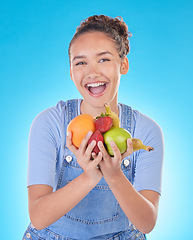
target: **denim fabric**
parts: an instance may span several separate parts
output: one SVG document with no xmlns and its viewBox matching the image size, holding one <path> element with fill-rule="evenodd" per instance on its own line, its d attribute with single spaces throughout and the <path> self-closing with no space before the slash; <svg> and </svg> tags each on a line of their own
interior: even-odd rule
<svg viewBox="0 0 193 240">
<path fill-rule="evenodd" d="M 144 235 L 142 234 L 131 224 L 122 210 L 106 182 L 103 177 L 100 182 L 93 188 L 89 194 L 68 213 L 50 226 L 42 230 L 37 230 L 30 224 L 24 235 L 23 239 L 42 239 L 67 240 L 65 239 L 73 240 L 77 239 L 84 240 L 91 239 L 96 240 L 109 239 L 121 239 L 119 240 L 128 239 L 146 239 Z M 63 156 L 63 161 L 59 176 L 56 190 L 61 188 L 80 175 L 83 171 L 77 162 L 75 155 L 66 147 L 64 147 Z M 121 108 L 122 110 L 121 126 L 128 130 L 132 133 L 132 108 L 122 104 Z M 72 119 L 78 115 L 78 100 L 70 100 L 66 102 L 66 115 L 65 117 L 66 121 L 65 125 L 67 126 Z M 133 165 L 132 167 L 133 159 L 133 153 L 132 155 L 123 160 L 121 167 L 123 172 L 133 185 Z"/>
<path fill-rule="evenodd" d="M 76 239 L 69 238 L 65 237 L 63 237 L 47 229 L 40 231 L 37 230 L 30 224 L 25 232 L 22 240 L 66 240 L 89 240 L 142 240 L 146 239 L 145 235 L 141 233 L 135 228 L 131 224 L 131 227 L 126 231 L 116 233 L 112 234 L 108 234 L 99 236 L 93 238 L 79 237 Z"/>
</svg>

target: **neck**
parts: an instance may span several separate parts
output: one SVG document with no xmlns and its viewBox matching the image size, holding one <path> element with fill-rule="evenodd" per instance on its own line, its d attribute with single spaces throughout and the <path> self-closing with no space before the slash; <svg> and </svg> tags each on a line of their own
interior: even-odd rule
<svg viewBox="0 0 193 240">
<path fill-rule="evenodd" d="M 100 116 L 102 112 L 103 113 L 105 114 L 106 110 L 104 106 L 105 105 L 99 106 L 92 105 L 85 101 L 85 99 L 83 99 L 83 100 L 80 107 L 81 114 L 87 113 L 88 114 L 92 115 L 94 117 Z M 115 112 L 115 113 L 119 115 L 119 110 L 118 106 L 117 99 L 114 99 L 114 100 L 110 102 L 111 110 Z"/>
</svg>

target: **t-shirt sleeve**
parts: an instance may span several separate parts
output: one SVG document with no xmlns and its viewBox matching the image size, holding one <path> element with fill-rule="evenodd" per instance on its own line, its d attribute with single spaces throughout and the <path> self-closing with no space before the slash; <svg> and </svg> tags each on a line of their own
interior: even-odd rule
<svg viewBox="0 0 193 240">
<path fill-rule="evenodd" d="M 162 131 L 158 124 L 150 118 L 138 112 L 135 117 L 136 117 L 136 122 L 135 135 L 134 137 L 142 140 L 145 145 L 154 147 L 154 151 L 148 152 L 144 150 L 140 150 L 135 153 L 136 154 L 135 159 L 136 157 L 135 164 L 136 164 L 135 169 L 134 186 L 137 191 L 144 190 L 152 190 L 158 192 L 160 195 L 161 193 L 162 171 L 164 150 L 163 137 Z"/>
<path fill-rule="evenodd" d="M 27 186 L 39 184 L 45 184 L 54 187 L 55 181 L 55 174 L 57 157 L 59 132 L 57 128 L 57 116 L 56 111 L 50 108 L 45 110 L 38 115 L 37 115 L 32 124 L 30 129 L 28 149 L 29 156 L 28 157 L 28 169 Z"/>
</svg>

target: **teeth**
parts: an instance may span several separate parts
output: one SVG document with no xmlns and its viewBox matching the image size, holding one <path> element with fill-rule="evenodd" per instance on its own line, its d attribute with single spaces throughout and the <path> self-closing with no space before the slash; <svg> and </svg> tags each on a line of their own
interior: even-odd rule
<svg viewBox="0 0 193 240">
<path fill-rule="evenodd" d="M 105 85 L 107 83 L 91 83 L 86 85 L 88 86 L 86 87 L 97 87 L 101 85 Z"/>
</svg>

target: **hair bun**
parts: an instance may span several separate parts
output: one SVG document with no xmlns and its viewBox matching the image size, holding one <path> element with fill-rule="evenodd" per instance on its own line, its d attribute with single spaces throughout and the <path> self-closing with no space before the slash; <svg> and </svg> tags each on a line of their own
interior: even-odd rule
<svg viewBox="0 0 193 240">
<path fill-rule="evenodd" d="M 81 34 L 86 33 L 84 32 L 98 31 L 106 33 L 109 36 L 116 42 L 117 49 L 121 58 L 129 53 L 130 50 L 128 38 L 132 36 L 132 34 L 128 31 L 128 27 L 125 22 L 124 22 L 122 17 L 119 17 L 119 16 L 115 18 L 109 17 L 105 15 L 93 15 L 82 21 L 81 22 L 80 26 L 77 27 L 76 32 L 70 44 L 70 47 L 74 39 L 78 37 Z"/>
</svg>

